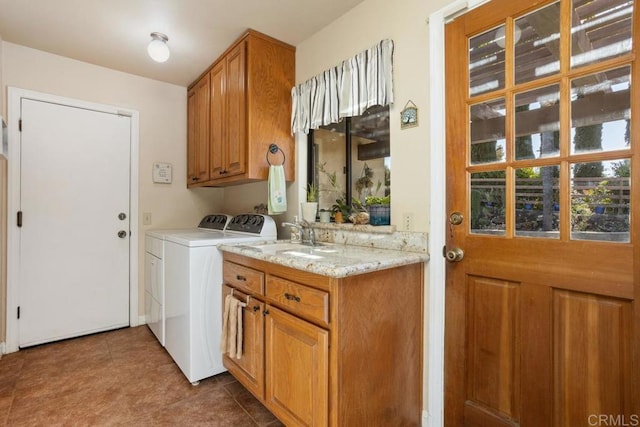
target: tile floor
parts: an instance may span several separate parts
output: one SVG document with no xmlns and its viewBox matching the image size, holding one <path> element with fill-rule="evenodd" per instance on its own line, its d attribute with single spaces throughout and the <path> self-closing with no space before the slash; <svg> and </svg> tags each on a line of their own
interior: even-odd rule
<svg viewBox="0 0 640 427">
<path fill-rule="evenodd" d="M 265 426 L 274 427 L 283 425 L 229 374 L 225 373 L 201 381 L 198 386 L 192 386 L 146 326 L 122 329 L 25 349 L 18 352 L 5 355 L 0 360 L 0 425 L 13 426 L 221 426 L 245 427 Z"/>
</svg>

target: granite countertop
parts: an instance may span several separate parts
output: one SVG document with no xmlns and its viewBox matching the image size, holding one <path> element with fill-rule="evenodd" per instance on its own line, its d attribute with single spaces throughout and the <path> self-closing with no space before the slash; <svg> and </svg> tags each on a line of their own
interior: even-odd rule
<svg viewBox="0 0 640 427">
<path fill-rule="evenodd" d="M 221 250 L 313 273 L 336 278 L 340 278 L 416 263 L 428 261 L 429 257 L 426 253 L 420 253 L 341 244 L 322 243 L 317 246 L 309 246 L 286 241 L 250 244 L 225 244 L 218 246 Z"/>
</svg>

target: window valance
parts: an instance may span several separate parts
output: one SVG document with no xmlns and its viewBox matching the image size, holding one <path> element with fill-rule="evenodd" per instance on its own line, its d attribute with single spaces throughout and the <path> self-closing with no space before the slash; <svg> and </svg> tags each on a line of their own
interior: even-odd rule
<svg viewBox="0 0 640 427">
<path fill-rule="evenodd" d="M 355 56 L 344 61 L 339 65 L 323 72 L 308 80 L 292 88 L 292 110 L 291 127 L 292 133 L 302 132 L 308 133 L 310 129 L 316 129 L 321 126 L 337 122 L 344 117 L 359 116 L 368 108 L 375 105 L 384 106 L 393 103 L 392 66 L 394 45 L 392 40 L 386 39 L 371 48 L 359 53 Z"/>
</svg>

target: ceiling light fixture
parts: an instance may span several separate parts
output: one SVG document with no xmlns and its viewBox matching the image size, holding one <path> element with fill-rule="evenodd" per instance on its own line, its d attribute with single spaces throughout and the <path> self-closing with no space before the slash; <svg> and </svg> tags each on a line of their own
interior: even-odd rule
<svg viewBox="0 0 640 427">
<path fill-rule="evenodd" d="M 151 58 L 155 61 L 161 63 L 166 62 L 170 56 L 170 51 L 168 45 L 167 46 L 168 37 L 164 34 L 157 32 L 152 32 L 150 35 L 152 39 L 148 46 L 148 53 Z"/>
</svg>

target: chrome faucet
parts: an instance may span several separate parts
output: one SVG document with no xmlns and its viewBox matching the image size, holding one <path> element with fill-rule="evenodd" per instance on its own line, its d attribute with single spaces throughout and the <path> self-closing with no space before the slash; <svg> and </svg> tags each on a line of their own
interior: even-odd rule
<svg viewBox="0 0 640 427">
<path fill-rule="evenodd" d="M 283 222 L 281 226 L 285 226 L 292 227 L 298 229 L 302 237 L 302 244 L 305 244 L 313 246 L 315 245 L 315 236 L 313 228 L 310 226 L 309 222 L 303 219 L 297 223 Z M 305 234 L 309 237 L 305 239 Z"/>
</svg>

